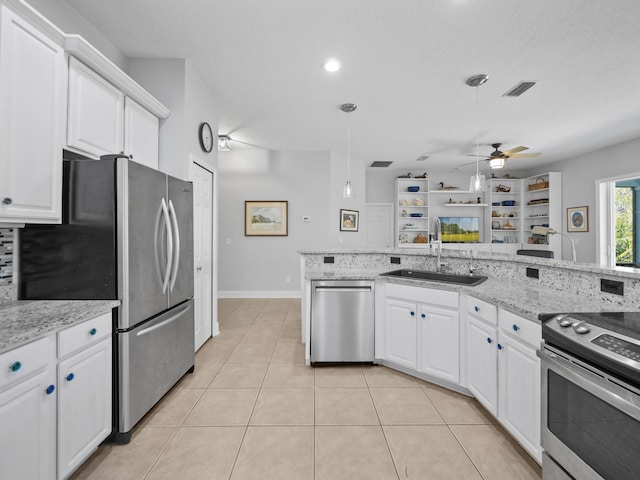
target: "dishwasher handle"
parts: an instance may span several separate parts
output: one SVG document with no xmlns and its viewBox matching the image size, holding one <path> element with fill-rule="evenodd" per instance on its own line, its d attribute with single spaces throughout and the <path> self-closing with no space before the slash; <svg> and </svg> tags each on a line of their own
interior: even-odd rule
<svg viewBox="0 0 640 480">
<path fill-rule="evenodd" d="M 347 286 L 316 286 L 315 289 L 316 292 L 372 292 L 372 286 L 351 286 L 353 287 Z"/>
</svg>

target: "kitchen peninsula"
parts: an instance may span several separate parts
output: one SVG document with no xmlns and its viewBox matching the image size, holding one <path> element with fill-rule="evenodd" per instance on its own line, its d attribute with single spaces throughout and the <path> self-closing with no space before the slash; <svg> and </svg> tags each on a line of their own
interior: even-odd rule
<svg viewBox="0 0 640 480">
<path fill-rule="evenodd" d="M 373 320 L 375 327 L 375 362 L 459 392 L 474 396 L 514 437 L 537 461 L 541 463 L 540 428 L 540 361 L 537 355 L 542 339 L 540 315 L 567 312 L 624 312 L 640 310 L 640 274 L 630 270 L 604 268 L 589 264 L 581 264 L 544 258 L 444 249 L 441 256 L 446 273 L 486 276 L 487 280 L 473 287 L 409 278 L 380 275 L 398 269 L 436 271 L 436 252 L 426 248 L 410 251 L 393 249 L 365 250 L 330 249 L 301 251 L 302 287 L 302 340 L 306 347 L 306 363 L 311 364 L 312 280 L 375 280 L 375 306 Z"/>
</svg>

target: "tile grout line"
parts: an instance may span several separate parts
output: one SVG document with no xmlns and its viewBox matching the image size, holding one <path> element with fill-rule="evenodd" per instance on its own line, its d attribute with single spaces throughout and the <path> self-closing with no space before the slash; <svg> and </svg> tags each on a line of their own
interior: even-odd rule
<svg viewBox="0 0 640 480">
<path fill-rule="evenodd" d="M 369 394 L 369 397 L 372 403 L 378 419 L 379 424 L 388 452 L 396 473 L 397 479 L 400 480 L 400 475 L 396 461 L 391 451 L 391 448 L 385 432 L 384 427 L 380 418 L 380 415 L 377 408 L 368 382 L 363 369 L 362 373 L 365 378 L 365 382 L 367 385 L 367 390 Z"/>
</svg>

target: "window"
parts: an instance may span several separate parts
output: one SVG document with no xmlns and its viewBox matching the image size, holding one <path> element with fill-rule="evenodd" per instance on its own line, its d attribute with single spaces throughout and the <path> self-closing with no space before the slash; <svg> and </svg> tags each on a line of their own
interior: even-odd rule
<svg viewBox="0 0 640 480">
<path fill-rule="evenodd" d="M 640 180 L 639 178 L 615 182 L 614 204 L 615 234 L 615 263 L 619 266 L 623 266 L 640 267 L 639 260 L 640 260 L 638 239 L 640 222 L 639 215 L 640 210 L 639 206 L 640 196 L 638 192 L 640 189 Z"/>
</svg>

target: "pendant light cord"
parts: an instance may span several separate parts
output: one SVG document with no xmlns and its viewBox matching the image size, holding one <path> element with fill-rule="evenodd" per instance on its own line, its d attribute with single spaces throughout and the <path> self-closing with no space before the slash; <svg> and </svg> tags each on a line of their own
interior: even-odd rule
<svg viewBox="0 0 640 480">
<path fill-rule="evenodd" d="M 347 181 L 350 181 L 350 112 L 347 113 L 348 121 L 348 126 L 347 130 L 348 134 L 347 157 Z"/>
<path fill-rule="evenodd" d="M 476 88 L 476 178 L 478 178 L 479 172 L 479 90 L 479 84 Z"/>
</svg>

